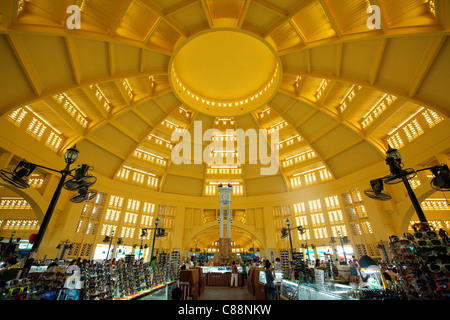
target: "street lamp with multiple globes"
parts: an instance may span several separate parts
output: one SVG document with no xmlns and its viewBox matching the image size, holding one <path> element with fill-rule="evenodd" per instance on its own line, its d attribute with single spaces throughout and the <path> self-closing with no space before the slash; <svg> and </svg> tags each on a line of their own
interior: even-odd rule
<svg viewBox="0 0 450 320">
<path fill-rule="evenodd" d="M 54 211 L 63 187 L 70 191 L 75 191 L 79 192 L 70 198 L 71 202 L 79 203 L 93 199 L 96 195 L 98 191 L 88 189 L 97 181 L 96 177 L 87 174 L 89 169 L 92 169 L 87 165 L 83 164 L 71 170 L 70 167 L 78 158 L 79 152 L 75 146 L 66 150 L 64 157 L 66 164 L 65 168 L 61 170 L 57 170 L 29 162 L 25 160 L 20 161 L 14 170 L 6 169 L 0 170 L 0 178 L 15 187 L 22 189 L 29 188 L 28 178 L 37 167 L 41 168 L 61 174 L 61 177 L 43 219 L 38 232 L 35 238 L 23 271 L 20 277 L 26 277 L 33 263 Z"/>
</svg>

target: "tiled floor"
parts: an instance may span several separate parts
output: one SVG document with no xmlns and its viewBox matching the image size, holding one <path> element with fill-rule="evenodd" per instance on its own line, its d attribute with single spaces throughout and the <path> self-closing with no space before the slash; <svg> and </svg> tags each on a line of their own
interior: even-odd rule
<svg viewBox="0 0 450 320">
<path fill-rule="evenodd" d="M 245 285 L 244 288 L 239 287 L 235 288 L 231 288 L 227 286 L 205 286 L 205 288 L 199 299 L 200 300 L 254 300 L 254 296 L 250 294 Z"/>
</svg>

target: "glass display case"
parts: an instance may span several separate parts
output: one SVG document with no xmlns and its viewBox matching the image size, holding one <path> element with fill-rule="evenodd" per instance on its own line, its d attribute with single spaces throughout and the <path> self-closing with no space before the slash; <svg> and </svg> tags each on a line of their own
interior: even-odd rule
<svg viewBox="0 0 450 320">
<path fill-rule="evenodd" d="M 30 269 L 29 273 L 37 273 L 46 272 L 48 268 L 48 266 L 44 265 L 34 266 L 34 265 L 30 267 Z"/>
<path fill-rule="evenodd" d="M 275 282 L 276 284 L 280 284 L 283 276 L 283 272 L 281 271 L 275 271 Z M 260 282 L 264 284 L 266 283 L 266 276 L 265 272 L 259 272 L 259 282 Z"/>
<path fill-rule="evenodd" d="M 320 286 L 315 285 L 315 287 L 318 292 L 317 296 L 319 299 L 317 300 L 355 300 L 354 296 L 357 289 L 351 286 L 335 283 L 327 282 Z M 301 285 L 304 286 L 314 286 L 314 285 Z"/>
<path fill-rule="evenodd" d="M 287 300 L 357 300 L 354 297 L 355 293 L 355 289 L 353 287 L 346 285 L 330 283 L 324 283 L 323 285 L 309 284 L 300 284 L 288 280 L 282 279 L 281 284 L 281 295 L 282 299 Z"/>
<path fill-rule="evenodd" d="M 227 273 L 227 272 L 231 273 L 231 266 L 201 266 L 200 268 L 202 269 L 203 273 Z M 238 266 L 238 273 L 241 273 L 242 269 L 242 267 Z"/>
<path fill-rule="evenodd" d="M 167 283 L 163 288 L 159 288 L 158 290 L 151 291 L 150 293 L 145 295 L 138 299 L 141 300 L 172 300 L 172 290 L 177 286 L 176 282 L 170 282 L 172 283 Z"/>
<path fill-rule="evenodd" d="M 127 296 L 119 298 L 114 299 L 116 300 L 168 300 L 172 300 L 172 290 L 177 286 L 177 282 L 170 282 L 155 286 L 149 289 L 140 291 Z"/>
<path fill-rule="evenodd" d="M 295 282 L 284 279 L 281 280 L 280 299 L 283 300 L 298 300 L 299 293 L 298 292 L 299 288 L 299 284 Z"/>
</svg>

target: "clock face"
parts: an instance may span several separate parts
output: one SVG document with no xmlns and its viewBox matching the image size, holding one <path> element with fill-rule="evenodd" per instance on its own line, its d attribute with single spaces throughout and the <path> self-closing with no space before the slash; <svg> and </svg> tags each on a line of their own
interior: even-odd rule
<svg viewBox="0 0 450 320">
<path fill-rule="evenodd" d="M 222 200 L 228 200 L 229 199 L 229 195 L 228 194 L 224 194 L 223 196 L 222 194 Z"/>
</svg>

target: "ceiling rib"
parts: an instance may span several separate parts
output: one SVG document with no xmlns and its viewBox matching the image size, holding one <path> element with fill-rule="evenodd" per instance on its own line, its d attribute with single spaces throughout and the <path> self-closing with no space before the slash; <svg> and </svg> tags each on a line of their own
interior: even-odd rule
<svg viewBox="0 0 450 320">
<path fill-rule="evenodd" d="M 443 35 L 441 36 L 435 36 L 430 40 L 430 44 L 426 50 L 425 56 L 422 58 L 414 76 L 413 77 L 408 91 L 410 97 L 414 97 L 419 89 L 426 75 L 443 45 L 447 38 L 448 37 Z"/>
<path fill-rule="evenodd" d="M 82 80 L 82 72 L 80 66 L 79 60 L 76 53 L 76 46 L 74 42 L 73 38 L 67 37 L 65 37 L 65 42 L 72 68 L 74 77 L 76 82 L 79 86 Z"/>
<path fill-rule="evenodd" d="M 28 53 L 24 48 L 23 44 L 19 36 L 9 33 L 11 34 L 7 34 L 7 38 L 11 46 L 17 57 L 19 62 L 35 93 L 38 97 L 42 95 L 42 91 L 43 91 L 41 82 L 39 77 L 34 67 L 30 57 Z"/>
<path fill-rule="evenodd" d="M 151 4 L 147 2 L 145 2 L 141 0 L 135 0 L 138 1 L 145 7 L 157 15 L 174 30 L 182 36 L 182 37 L 187 38 L 188 36 L 186 31 L 180 26 L 171 18 L 165 15 L 163 11 L 155 4 Z"/>
<path fill-rule="evenodd" d="M 135 0 L 128 0 L 123 7 L 119 15 L 116 19 L 114 24 L 111 27 L 111 31 L 110 29 L 109 36 L 111 37 L 115 34 L 122 21 L 123 18 L 126 14 L 128 10 L 134 1 Z"/>
<path fill-rule="evenodd" d="M 293 132 L 294 131 L 301 136 L 303 140 L 316 154 L 318 158 L 329 171 L 333 177 L 334 179 L 335 175 L 332 169 L 325 163 L 323 155 L 318 151 L 314 148 L 310 140 L 306 138 L 306 136 L 297 126 L 296 128 L 292 122 L 292 121 L 286 119 L 278 109 L 278 108 L 269 103 L 268 104 L 275 113 L 292 128 Z M 287 184 L 287 177 L 285 177 L 286 181 Z M 290 190 L 290 187 L 287 189 Z"/>
</svg>

